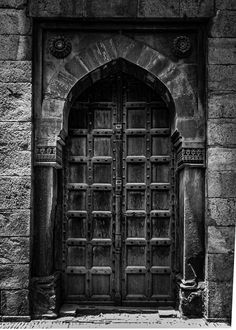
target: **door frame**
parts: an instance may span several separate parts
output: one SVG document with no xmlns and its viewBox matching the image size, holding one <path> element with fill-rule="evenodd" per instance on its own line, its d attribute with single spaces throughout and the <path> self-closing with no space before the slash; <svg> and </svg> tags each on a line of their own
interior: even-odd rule
<svg viewBox="0 0 236 330">
<path fill-rule="evenodd" d="M 71 102 L 77 93 L 87 87 L 95 77 L 110 70 L 112 61 L 88 72 L 84 77 L 72 79 L 64 76 L 57 77 L 58 84 L 64 88 L 66 81 L 67 89 L 62 92 L 62 99 L 56 99 L 51 94 L 55 85 L 52 79 L 49 88 L 49 94 L 43 94 L 43 53 L 42 55 L 44 33 L 49 30 L 56 34 L 58 27 L 58 22 L 39 21 L 34 23 L 34 40 L 36 40 L 34 50 L 34 79 L 33 83 L 34 105 L 34 177 L 35 187 L 33 191 L 34 204 L 33 208 L 32 273 L 31 297 L 32 313 L 38 317 L 45 312 L 56 313 L 61 303 L 60 270 L 56 260 L 62 251 L 58 251 L 56 247 L 57 236 L 56 231 L 57 226 L 60 221 L 63 207 L 58 205 L 61 200 L 60 189 L 62 179 L 63 153 L 67 131 L 68 114 Z M 176 166 L 175 176 L 178 180 L 178 207 L 177 216 L 182 232 L 182 247 L 179 280 L 184 280 L 193 277 L 187 262 L 193 255 L 202 269 L 204 264 L 200 256 L 205 246 L 201 236 L 202 232 L 204 237 L 204 180 L 205 156 L 205 138 L 197 141 L 185 140 L 183 128 L 176 130 L 176 124 L 178 120 L 174 88 L 170 83 L 171 76 L 161 81 L 159 76 L 154 74 L 146 67 L 142 67 L 136 62 L 132 63 L 124 57 L 121 61 L 126 64 L 126 70 L 130 70 L 131 74 L 138 71 L 137 77 L 156 90 L 162 93 L 168 104 L 173 110 L 174 124 L 172 128 L 172 137 L 175 148 Z M 125 20 L 106 20 L 102 23 L 98 21 L 94 23 L 90 19 L 86 22 L 77 20 L 76 26 L 72 22 L 59 25 L 61 29 L 67 31 L 71 28 L 96 32 L 109 30 L 115 33 L 121 31 L 132 31 L 136 33 L 145 32 L 151 34 L 167 30 L 171 33 L 184 33 L 189 30 L 195 31 L 197 38 L 197 49 L 204 56 L 198 56 L 199 72 L 199 83 L 204 76 L 205 50 L 205 27 L 207 20 L 186 23 L 172 22 L 165 23 L 154 20 L 137 20 L 131 23 Z M 194 209 L 192 199 L 193 191 L 200 192 L 198 207 Z M 177 74 L 180 79 L 178 83 L 191 86 L 187 76 L 183 78 L 181 70 Z M 45 303 L 37 302 L 38 295 L 45 291 L 44 297 Z M 205 103 L 204 84 L 200 91 L 203 107 Z M 55 108 L 58 115 L 51 117 L 48 110 Z M 197 243 L 192 244 L 191 240 L 195 234 L 197 238 Z M 198 185 L 191 186 L 191 180 L 194 177 Z M 51 296 L 56 294 L 56 300 L 52 303 Z M 186 205 L 190 207 L 190 213 L 186 213 Z M 51 287 L 53 291 L 48 291 L 45 286 L 47 282 L 47 287 Z M 200 235 L 198 222 L 201 222 L 201 233 Z M 188 228 L 190 218 L 191 228 Z M 194 252 L 197 246 L 197 256 Z M 120 33 L 120 38 L 125 40 Z M 191 192 L 186 187 L 190 187 Z M 52 252 L 48 256 L 48 251 Z"/>
</svg>

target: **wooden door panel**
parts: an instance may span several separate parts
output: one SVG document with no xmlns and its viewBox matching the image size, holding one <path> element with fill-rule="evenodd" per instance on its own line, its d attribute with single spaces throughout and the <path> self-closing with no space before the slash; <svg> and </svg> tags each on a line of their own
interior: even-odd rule
<svg viewBox="0 0 236 330">
<path fill-rule="evenodd" d="M 68 203 L 69 209 L 74 210 L 86 210 L 86 199 L 87 201 L 86 191 L 81 191 L 83 190 L 78 191 L 74 190 L 70 190 L 68 196 Z"/>
<path fill-rule="evenodd" d="M 98 217 L 93 217 L 92 226 L 92 238 L 94 239 L 98 239 L 102 238 L 104 239 L 108 238 L 112 239 L 112 221 L 111 217 L 102 217 L 96 216 Z"/>
<path fill-rule="evenodd" d="M 162 190 L 164 191 L 158 190 L 152 190 L 151 195 L 151 204 L 152 210 L 169 210 L 170 208 L 170 200 L 169 191 L 167 190 Z"/>
<path fill-rule="evenodd" d="M 95 136 L 94 139 L 94 156 L 110 156 L 111 154 L 111 141 L 110 137 L 105 137 Z"/>
<path fill-rule="evenodd" d="M 127 238 L 145 238 L 146 236 L 146 224 L 145 217 L 127 217 L 126 221 L 127 231 Z"/>
<path fill-rule="evenodd" d="M 82 217 L 75 217 L 73 218 L 69 217 L 68 220 L 68 235 L 69 237 L 80 238 L 86 238 L 86 231 L 87 233 L 86 227 L 87 223 L 87 219 Z"/>
<path fill-rule="evenodd" d="M 130 156 L 145 156 L 146 152 L 145 136 L 128 136 L 127 139 L 127 155 Z"/>
<path fill-rule="evenodd" d="M 79 164 L 71 164 L 69 168 L 69 182 L 78 183 L 86 183 L 87 181 L 87 164 L 85 163 Z"/>
<path fill-rule="evenodd" d="M 146 205 L 145 200 L 145 191 L 139 190 L 128 190 L 127 188 L 127 210 L 145 210 Z"/>
<path fill-rule="evenodd" d="M 87 154 L 87 138 L 86 136 L 72 137 L 70 151 L 71 156 L 86 156 Z"/>
<path fill-rule="evenodd" d="M 94 163 L 93 166 L 93 182 L 96 183 L 111 183 L 111 179 L 112 171 L 111 164 L 101 163 Z"/>
<path fill-rule="evenodd" d="M 151 220 L 151 237 L 154 238 L 171 238 L 171 223 L 170 218 L 152 217 Z"/>
<path fill-rule="evenodd" d="M 127 107 L 127 123 L 128 123 L 127 127 L 128 129 L 139 128 L 146 128 L 146 120 L 145 107 L 136 109 Z"/>
<path fill-rule="evenodd" d="M 76 102 L 70 121 L 70 135 L 68 145 L 68 166 L 66 182 L 67 192 L 67 206 L 65 251 L 66 259 L 66 289 L 68 301 L 94 302 L 139 303 L 149 304 L 158 301 L 173 299 L 172 280 L 172 258 L 173 254 L 172 243 L 172 198 L 169 116 L 168 109 L 150 88 L 127 76 L 123 81 L 121 77 L 113 80 L 110 84 L 106 82 L 97 85 L 80 98 L 84 102 Z"/>
<path fill-rule="evenodd" d="M 141 163 L 128 163 L 127 166 L 127 183 L 145 183 L 145 163 L 139 164 Z"/>
</svg>

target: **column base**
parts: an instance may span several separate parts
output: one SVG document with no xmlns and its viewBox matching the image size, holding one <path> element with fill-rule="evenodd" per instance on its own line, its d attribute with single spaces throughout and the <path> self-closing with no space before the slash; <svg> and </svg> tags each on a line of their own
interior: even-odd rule
<svg viewBox="0 0 236 330">
<path fill-rule="evenodd" d="M 182 283 L 179 286 L 179 309 L 182 316 L 197 318 L 203 317 L 204 311 L 204 296 L 203 298 L 204 292 L 204 282 L 199 282 L 199 283 L 193 286 L 189 286 Z"/>
<path fill-rule="evenodd" d="M 53 319 L 57 318 L 60 305 L 60 272 L 57 272 L 52 275 L 45 277 L 36 277 L 32 278 L 31 285 L 31 297 L 32 313 L 32 317 L 36 319 Z"/>
</svg>

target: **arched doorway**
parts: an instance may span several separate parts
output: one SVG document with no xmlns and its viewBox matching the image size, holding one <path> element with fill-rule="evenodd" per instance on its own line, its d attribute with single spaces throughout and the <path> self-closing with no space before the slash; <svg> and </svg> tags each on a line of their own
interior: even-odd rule
<svg viewBox="0 0 236 330">
<path fill-rule="evenodd" d="M 66 147 L 65 182 L 64 206 L 65 205 L 63 250 L 64 254 L 64 283 L 65 301 L 70 302 L 133 305 L 153 305 L 174 304 L 175 300 L 174 270 L 175 252 L 175 240 L 173 162 L 170 135 L 171 113 L 161 96 L 143 82 L 127 74 L 119 71 L 109 77 L 98 81 L 75 98 L 71 108 L 68 123 L 68 135 Z"/>
</svg>

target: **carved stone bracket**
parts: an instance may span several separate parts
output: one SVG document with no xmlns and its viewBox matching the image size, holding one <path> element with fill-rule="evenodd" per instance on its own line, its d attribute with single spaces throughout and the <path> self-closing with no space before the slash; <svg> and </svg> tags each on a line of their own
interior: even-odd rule
<svg viewBox="0 0 236 330">
<path fill-rule="evenodd" d="M 61 167 L 62 163 L 62 148 L 61 144 L 58 143 L 57 146 L 36 146 L 35 155 L 35 165 L 38 166 L 50 166 Z"/>
<path fill-rule="evenodd" d="M 60 274 L 61 273 L 57 272 L 51 276 L 43 277 L 36 277 L 32 278 L 31 285 L 31 290 L 32 312 L 34 318 L 55 318 L 57 317 L 60 301 L 60 295 L 59 297 L 60 289 Z"/>
<path fill-rule="evenodd" d="M 178 150 L 177 155 L 177 166 L 179 166 L 183 164 L 198 164 L 203 166 L 205 157 L 204 156 L 204 149 L 202 148 L 182 148 L 182 147 Z"/>
<path fill-rule="evenodd" d="M 204 167 L 205 165 L 205 150 L 204 145 L 203 143 L 193 142 L 185 142 L 182 138 L 178 131 L 175 131 L 172 136 L 172 142 L 175 150 L 176 160 L 176 166 L 178 170 L 184 166 Z"/>
</svg>

